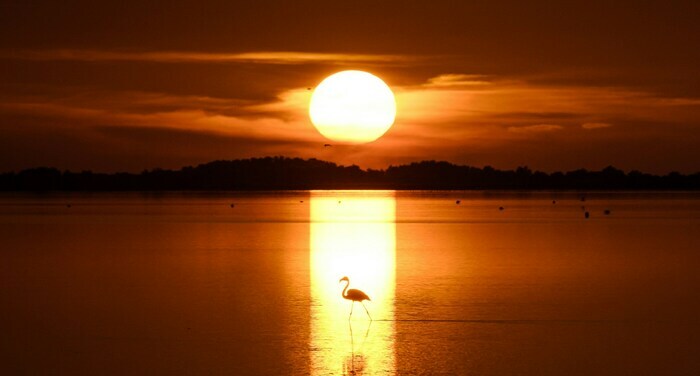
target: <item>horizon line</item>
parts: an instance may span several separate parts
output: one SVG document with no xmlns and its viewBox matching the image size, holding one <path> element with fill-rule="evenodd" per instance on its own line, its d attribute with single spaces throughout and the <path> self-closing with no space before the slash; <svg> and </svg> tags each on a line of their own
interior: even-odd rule
<svg viewBox="0 0 700 376">
<path fill-rule="evenodd" d="M 550 175 L 560 173 L 566 174 L 576 172 L 601 172 L 607 169 L 612 169 L 623 172 L 626 176 L 633 172 L 637 172 L 646 175 L 657 176 L 661 177 L 677 174 L 683 176 L 691 176 L 700 174 L 700 170 L 688 173 L 684 173 L 677 170 L 671 170 L 664 174 L 655 174 L 636 169 L 625 170 L 618 168 L 611 164 L 598 169 L 593 169 L 582 167 L 567 170 L 547 171 L 532 169 L 526 165 L 522 165 L 512 168 L 498 168 L 488 164 L 481 166 L 454 163 L 447 160 L 426 159 L 397 164 L 389 164 L 387 167 L 377 168 L 362 167 L 355 164 L 346 165 L 314 157 L 308 158 L 283 156 L 282 155 L 266 156 L 229 159 L 216 159 L 206 162 L 195 164 L 183 165 L 179 167 L 165 168 L 160 167 L 144 168 L 139 172 L 119 170 L 108 172 L 85 169 L 78 171 L 74 171 L 70 169 L 63 169 L 50 165 L 28 167 L 17 170 L 4 171 L 0 171 L 0 175 L 20 173 L 26 171 L 45 169 L 57 170 L 62 173 L 71 173 L 75 174 L 86 173 L 113 175 L 118 174 L 130 174 L 137 175 L 149 172 L 162 171 L 181 171 L 188 168 L 195 168 L 219 162 L 238 162 L 271 159 L 311 161 L 317 161 L 334 165 L 340 168 L 351 168 L 355 167 L 364 172 L 374 171 L 381 172 L 385 172 L 389 169 L 426 163 L 445 164 L 460 168 L 490 169 L 501 172 L 516 172 L 521 169 L 528 171 L 532 174 L 539 173 Z"/>
</svg>

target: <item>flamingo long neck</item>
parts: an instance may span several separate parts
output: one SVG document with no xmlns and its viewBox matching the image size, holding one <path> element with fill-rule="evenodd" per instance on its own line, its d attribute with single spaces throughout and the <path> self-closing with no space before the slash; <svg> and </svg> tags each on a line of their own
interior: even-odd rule
<svg viewBox="0 0 700 376">
<path fill-rule="evenodd" d="M 349 285 L 349 280 L 346 280 L 346 285 L 344 289 L 341 294 L 344 298 L 347 298 L 346 291 L 348 289 Z"/>
</svg>

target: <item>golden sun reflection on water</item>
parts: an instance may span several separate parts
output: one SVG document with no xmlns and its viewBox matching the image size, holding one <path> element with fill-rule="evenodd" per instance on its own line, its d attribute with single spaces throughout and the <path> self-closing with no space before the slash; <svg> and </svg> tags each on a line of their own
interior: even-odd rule
<svg viewBox="0 0 700 376">
<path fill-rule="evenodd" d="M 310 231 L 311 303 L 311 369 L 313 374 L 375 374 L 395 371 L 394 338 L 394 321 L 396 228 L 395 224 L 396 206 L 393 192 L 366 192 L 361 195 L 321 192 L 312 192 L 310 204 L 311 225 Z M 344 275 L 350 278 L 350 288 L 362 289 L 372 300 L 364 303 L 375 321 L 371 323 L 360 303 L 355 303 L 352 320 L 348 320 L 352 302 L 341 297 L 345 283 L 338 283 Z"/>
</svg>

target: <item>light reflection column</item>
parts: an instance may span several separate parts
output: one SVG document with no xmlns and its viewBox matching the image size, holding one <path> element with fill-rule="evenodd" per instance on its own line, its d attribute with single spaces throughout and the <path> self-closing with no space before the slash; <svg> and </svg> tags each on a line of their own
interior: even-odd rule
<svg viewBox="0 0 700 376">
<path fill-rule="evenodd" d="M 370 374 L 392 372 L 395 368 L 394 345 L 394 321 L 396 228 L 395 224 L 396 206 L 393 192 L 375 192 L 346 194 L 333 192 L 312 192 L 310 206 L 311 217 L 310 234 L 311 302 L 311 368 L 313 374 L 350 374 L 352 370 L 357 374 Z M 344 284 L 337 283 L 344 275 L 350 278 L 350 288 L 357 288 L 368 294 L 372 301 L 365 303 L 375 321 L 371 324 L 360 304 L 356 302 L 352 321 L 348 321 L 351 302 L 342 298 L 341 294 Z"/>
</svg>

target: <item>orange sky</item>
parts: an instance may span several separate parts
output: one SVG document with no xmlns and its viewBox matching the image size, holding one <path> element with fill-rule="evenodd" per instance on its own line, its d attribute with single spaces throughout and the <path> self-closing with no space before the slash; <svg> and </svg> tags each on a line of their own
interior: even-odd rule
<svg viewBox="0 0 700 376">
<path fill-rule="evenodd" d="M 426 159 L 442 159 L 461 164 L 510 168 L 523 165 L 548 171 L 581 168 L 598 169 L 611 164 L 626 170 L 694 172 L 700 170 L 700 46 L 699 6 L 694 3 L 647 2 L 630 6 L 588 1 L 557 7 L 548 2 L 493 2 L 488 5 L 458 4 L 454 2 L 339 2 L 299 1 L 285 5 L 268 1 L 242 2 L 207 1 L 184 2 L 170 8 L 136 2 L 8 2 L 0 14 L 0 172 L 42 165 L 74 170 L 135 171 L 153 167 L 172 168 L 215 160 L 272 155 L 310 157 L 373 168 Z M 378 75 L 392 87 L 397 97 L 397 121 L 382 139 L 366 145 L 323 147 L 325 141 L 308 120 L 307 107 L 311 88 L 329 74 L 344 69 L 362 69 Z"/>
</svg>

